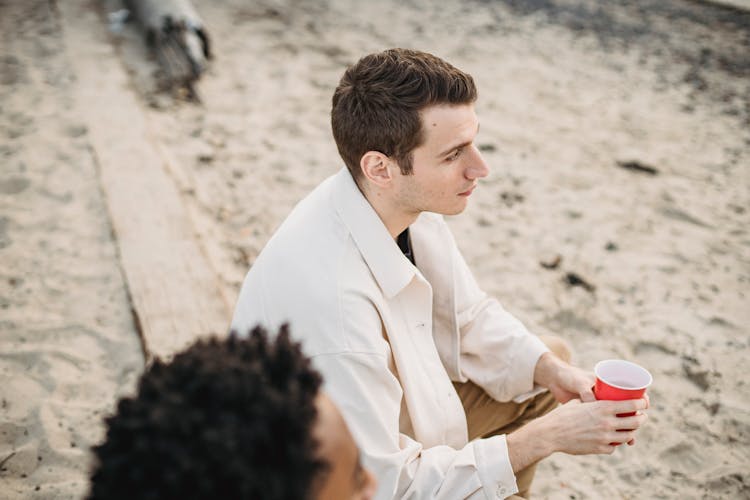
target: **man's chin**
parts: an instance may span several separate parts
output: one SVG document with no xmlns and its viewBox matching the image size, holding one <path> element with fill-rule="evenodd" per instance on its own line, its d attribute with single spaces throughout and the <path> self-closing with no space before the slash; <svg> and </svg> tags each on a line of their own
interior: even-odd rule
<svg viewBox="0 0 750 500">
<path fill-rule="evenodd" d="M 437 210 L 435 212 L 445 216 L 453 216 L 461 214 L 465 210 L 467 206 L 466 201 L 462 204 L 457 206 L 451 207 L 446 207 L 445 209 Z"/>
</svg>

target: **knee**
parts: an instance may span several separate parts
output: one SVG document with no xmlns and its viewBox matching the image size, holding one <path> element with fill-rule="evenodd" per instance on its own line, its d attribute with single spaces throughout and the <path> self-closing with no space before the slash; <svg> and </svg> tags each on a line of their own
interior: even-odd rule
<svg viewBox="0 0 750 500">
<path fill-rule="evenodd" d="M 561 338 L 557 336 L 546 335 L 548 336 L 540 336 L 540 338 L 551 351 L 559 358 L 570 364 L 572 357 L 572 350 L 569 344 Z"/>
</svg>

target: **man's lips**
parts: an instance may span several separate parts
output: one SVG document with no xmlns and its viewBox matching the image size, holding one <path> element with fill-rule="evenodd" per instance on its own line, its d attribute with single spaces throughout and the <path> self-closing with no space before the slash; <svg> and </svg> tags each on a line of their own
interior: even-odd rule
<svg viewBox="0 0 750 500">
<path fill-rule="evenodd" d="M 467 190 L 463 192 L 459 193 L 459 196 L 467 196 L 471 195 L 473 191 L 476 187 L 476 184 L 475 184 Z"/>
</svg>

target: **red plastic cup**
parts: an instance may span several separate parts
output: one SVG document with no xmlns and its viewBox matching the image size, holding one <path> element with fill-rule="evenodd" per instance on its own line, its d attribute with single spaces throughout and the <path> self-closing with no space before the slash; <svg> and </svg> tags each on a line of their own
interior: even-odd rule
<svg viewBox="0 0 750 500">
<path fill-rule="evenodd" d="M 640 399 L 652 382 L 652 376 L 646 369 L 634 363 L 623 360 L 605 360 L 597 363 L 594 369 L 596 380 L 594 391 L 595 397 L 599 400 L 621 400 Z M 631 413 L 624 416 L 635 414 Z"/>
<path fill-rule="evenodd" d="M 597 400 L 612 400 L 616 401 L 642 398 L 647 389 L 652 383 L 652 376 L 646 369 L 634 363 L 623 360 L 603 360 L 596 364 L 594 370 L 596 377 L 594 389 L 594 394 Z M 636 412 L 631 412 L 616 415 L 620 417 L 634 416 Z M 616 446 L 622 443 L 609 443 Z"/>
</svg>

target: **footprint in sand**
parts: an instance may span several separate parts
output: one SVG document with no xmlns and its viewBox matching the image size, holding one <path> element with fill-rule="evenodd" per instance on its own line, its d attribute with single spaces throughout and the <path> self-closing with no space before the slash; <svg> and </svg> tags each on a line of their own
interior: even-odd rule
<svg viewBox="0 0 750 500">
<path fill-rule="evenodd" d="M 26 72 L 22 62 L 17 57 L 10 55 L 0 57 L 0 84 L 9 86 L 17 83 L 26 81 Z"/>
<path fill-rule="evenodd" d="M 666 449 L 659 454 L 661 462 L 669 465 L 670 469 L 688 475 L 696 474 L 705 468 L 705 464 L 702 456 L 692 444 L 681 442 Z"/>
<path fill-rule="evenodd" d="M 7 217 L 0 217 L 0 249 L 10 246 L 12 244 L 12 240 L 10 238 L 7 233 L 7 229 L 10 221 Z"/>
<path fill-rule="evenodd" d="M 72 124 L 65 127 L 64 131 L 67 136 L 71 138 L 77 138 L 82 136 L 86 134 L 88 130 L 86 126 L 81 124 Z"/>
<path fill-rule="evenodd" d="M 26 190 L 30 186 L 30 182 L 27 178 L 21 177 L 12 177 L 0 180 L 0 194 L 11 195 L 20 193 Z"/>
<path fill-rule="evenodd" d="M 6 134 L 9 139 L 15 139 L 23 136 L 32 131 L 34 127 L 34 122 L 32 118 L 21 113 L 13 113 L 8 116 L 10 125 L 7 129 Z"/>
</svg>

